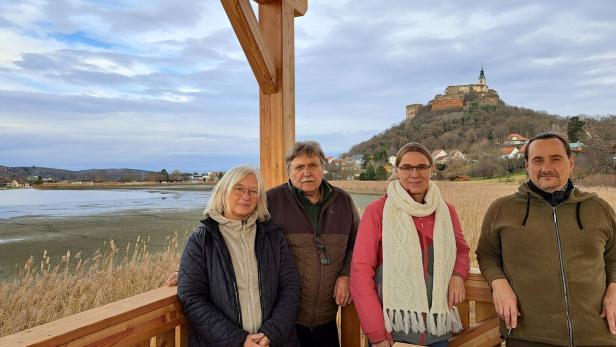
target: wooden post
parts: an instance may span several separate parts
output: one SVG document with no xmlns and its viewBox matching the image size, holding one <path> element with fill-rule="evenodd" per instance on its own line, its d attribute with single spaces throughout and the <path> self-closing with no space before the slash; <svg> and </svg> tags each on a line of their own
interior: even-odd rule
<svg viewBox="0 0 616 347">
<path fill-rule="evenodd" d="M 267 187 L 269 188 L 284 182 L 288 178 L 284 159 L 287 152 L 295 142 L 295 88 L 294 65 L 294 10 L 286 0 L 268 2 L 259 4 L 259 23 L 263 34 L 266 47 L 271 54 L 276 68 L 276 83 L 278 87 L 275 93 L 267 94 L 261 89 L 259 93 L 260 113 L 260 168 Z"/>
<path fill-rule="evenodd" d="M 341 308 L 340 322 L 341 320 L 340 328 L 341 346 L 360 346 L 361 342 L 361 330 L 359 321 L 357 313 L 353 303 L 352 303 Z"/>
<path fill-rule="evenodd" d="M 295 141 L 295 88 L 294 65 L 294 17 L 304 15 L 307 10 L 307 0 L 255 0 L 259 5 L 259 17 L 258 24 L 248 0 L 220 0 L 224 8 L 248 60 L 259 85 L 260 117 L 260 169 L 267 188 L 283 183 L 287 178 L 284 157 Z"/>
</svg>

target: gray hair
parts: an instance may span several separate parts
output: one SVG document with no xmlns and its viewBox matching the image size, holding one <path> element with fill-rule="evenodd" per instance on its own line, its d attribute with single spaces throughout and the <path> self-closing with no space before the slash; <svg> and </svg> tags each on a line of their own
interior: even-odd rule
<svg viewBox="0 0 616 347">
<path fill-rule="evenodd" d="M 290 166 L 292 160 L 299 156 L 305 155 L 309 157 L 315 155 L 319 157 L 322 167 L 324 167 L 325 157 L 324 153 L 319 143 L 315 141 L 307 141 L 303 142 L 297 141 L 288 153 L 285 159 L 287 169 L 290 173 Z"/>
<path fill-rule="evenodd" d="M 253 175 L 256 177 L 258 184 L 258 200 L 256 209 L 252 213 L 256 213 L 259 221 L 265 221 L 270 218 L 270 214 L 267 208 L 267 203 L 265 191 L 265 186 L 262 178 L 257 170 L 249 166 L 238 166 L 227 171 L 214 187 L 207 207 L 204 213 L 209 214 L 211 211 L 222 215 L 226 209 L 227 211 L 227 200 L 233 189 L 237 184 L 249 175 Z"/>
</svg>

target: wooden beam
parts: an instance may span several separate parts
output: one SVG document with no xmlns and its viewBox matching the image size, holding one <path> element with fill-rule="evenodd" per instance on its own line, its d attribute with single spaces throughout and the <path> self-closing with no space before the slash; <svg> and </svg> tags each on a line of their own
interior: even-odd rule
<svg viewBox="0 0 616 347">
<path fill-rule="evenodd" d="M 269 94 L 261 89 L 259 94 L 260 108 L 260 169 L 266 185 L 269 188 L 287 181 L 287 174 L 285 164 L 285 155 L 292 146 L 295 140 L 295 87 L 294 64 L 294 20 L 293 9 L 286 0 L 272 1 L 259 4 L 259 22 L 267 48 L 272 54 L 276 71 L 278 90 L 274 93 Z"/>
<path fill-rule="evenodd" d="M 171 331 L 178 325 L 187 324 L 176 295 L 177 287 L 163 287 L 86 311 L 60 319 L 11 335 L 0 338 L 0 346 L 56 346 L 70 344 L 78 346 L 93 345 L 134 345 L 143 343 L 152 336 Z"/>
<path fill-rule="evenodd" d="M 260 4 L 278 1 L 285 1 L 293 8 L 295 17 L 303 16 L 307 11 L 308 3 L 307 5 L 307 0 L 253 0 Z"/>
<path fill-rule="evenodd" d="M 230 21 L 236 35 L 251 67 L 261 90 L 266 94 L 271 94 L 277 92 L 277 80 L 275 64 L 271 55 L 266 46 L 255 15 L 248 0 L 221 0 L 224 9 Z"/>
</svg>

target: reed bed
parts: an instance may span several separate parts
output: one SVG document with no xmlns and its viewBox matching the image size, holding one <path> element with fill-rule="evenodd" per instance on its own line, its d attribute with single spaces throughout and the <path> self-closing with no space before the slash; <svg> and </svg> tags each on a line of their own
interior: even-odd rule
<svg viewBox="0 0 616 347">
<path fill-rule="evenodd" d="M 139 238 L 122 249 L 118 248 L 113 240 L 106 242 L 103 249 L 90 258 L 82 259 L 80 253 L 75 254 L 67 253 L 54 262 L 45 251 L 39 260 L 32 256 L 23 266 L 17 278 L 13 281 L 0 284 L 0 336 L 9 335 L 51 321 L 163 286 L 168 274 L 176 270 L 181 252 L 181 246 L 186 235 L 179 237 L 177 232 L 168 237 L 168 244 L 166 250 L 155 252 L 148 251 L 148 240 Z"/>
<path fill-rule="evenodd" d="M 148 251 L 147 240 L 141 239 L 129 244 L 125 249 L 119 249 L 113 241 L 109 241 L 102 250 L 90 258 L 82 259 L 80 254 L 67 253 L 55 264 L 45 252 L 39 260 L 32 257 L 25 263 L 17 279 L 0 284 L 0 336 L 5 336 L 38 325 L 159 287 L 163 285 L 169 273 L 176 270 L 187 233 L 180 235 L 176 233 L 169 236 L 167 249 L 159 252 Z M 474 251 L 478 242 L 483 216 L 490 203 L 497 198 L 517 191 L 517 184 L 474 182 L 438 182 L 445 199 L 456 207 L 466 239 L 471 247 L 471 265 L 477 267 Z M 380 194 L 385 191 L 386 182 L 354 182 L 340 181 L 333 184 L 354 192 Z M 596 192 L 613 206 L 616 206 L 616 189 L 605 187 L 586 187 L 582 189 Z"/>
</svg>

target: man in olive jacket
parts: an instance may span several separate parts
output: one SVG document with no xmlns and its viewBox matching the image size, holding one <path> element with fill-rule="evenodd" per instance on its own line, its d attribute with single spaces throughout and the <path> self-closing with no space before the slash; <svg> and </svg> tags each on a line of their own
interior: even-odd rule
<svg viewBox="0 0 616 347">
<path fill-rule="evenodd" d="M 359 220 L 356 208 L 349 194 L 343 190 L 333 186 L 323 179 L 324 171 L 324 154 L 319 144 L 312 141 L 296 142 L 286 158 L 290 181 L 267 191 L 268 208 L 275 223 L 281 226 L 299 272 L 301 287 L 301 297 L 297 329 L 298 336 L 302 347 L 335 347 L 339 345 L 336 323 L 336 315 L 339 305 L 343 306 L 350 303 L 349 279 L 351 259 Z"/>
<path fill-rule="evenodd" d="M 517 193 L 500 198 L 491 204 L 484 218 L 476 254 L 483 276 L 490 285 L 496 310 L 501 320 L 501 334 L 507 337 L 507 346 L 616 346 L 616 215 L 608 203 L 593 193 L 583 192 L 573 186 L 570 177 L 574 162 L 569 145 L 561 136 L 548 132 L 532 138 L 525 147 L 525 164 L 530 180 L 520 186 Z"/>
</svg>

